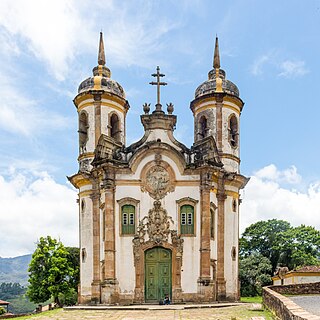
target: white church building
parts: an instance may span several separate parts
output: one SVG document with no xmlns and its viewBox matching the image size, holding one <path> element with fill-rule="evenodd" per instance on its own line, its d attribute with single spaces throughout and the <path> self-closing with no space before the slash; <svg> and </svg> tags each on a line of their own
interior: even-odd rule
<svg viewBox="0 0 320 320">
<path fill-rule="evenodd" d="M 79 191 L 80 247 L 81 252 L 79 296 L 79 304 L 109 304 L 156 303 L 168 294 L 173 303 L 186 302 L 207 302 L 239 299 L 238 260 L 239 221 L 239 190 L 245 186 L 248 179 L 240 174 L 239 166 L 240 118 L 244 103 L 240 98 L 238 87 L 226 78 L 226 73 L 220 67 L 218 39 L 216 39 L 213 68 L 208 75 L 208 79 L 195 90 L 195 96 L 190 106 L 194 121 L 194 144 L 189 147 L 175 139 L 174 134 L 177 118 L 174 114 L 174 106 L 170 103 L 164 109 L 160 101 L 160 89 L 164 79 L 158 66 L 152 84 L 157 85 L 158 99 L 154 109 L 148 104 L 143 104 L 143 113 L 140 117 L 145 132 L 141 140 L 126 146 L 126 116 L 130 108 L 123 87 L 111 77 L 111 73 L 106 64 L 102 34 L 100 34 L 98 65 L 93 70 L 93 75 L 81 83 L 74 101 L 78 113 L 79 125 L 79 171 L 68 179 Z"/>
</svg>

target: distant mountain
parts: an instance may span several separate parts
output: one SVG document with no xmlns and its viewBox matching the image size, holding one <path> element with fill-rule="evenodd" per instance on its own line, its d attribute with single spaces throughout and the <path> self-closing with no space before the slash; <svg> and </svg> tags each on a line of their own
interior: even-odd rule
<svg viewBox="0 0 320 320">
<path fill-rule="evenodd" d="M 25 255 L 11 258 L 1 258 L 0 256 L 0 283 L 5 282 L 9 283 L 10 282 L 14 283 L 15 282 L 19 283 L 24 286 L 28 284 L 28 267 L 31 260 L 32 254 L 27 254 L 29 255 Z"/>
</svg>

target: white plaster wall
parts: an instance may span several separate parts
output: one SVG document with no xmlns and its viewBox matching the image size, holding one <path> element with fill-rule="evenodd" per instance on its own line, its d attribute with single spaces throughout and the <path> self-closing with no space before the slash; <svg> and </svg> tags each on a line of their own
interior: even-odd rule
<svg viewBox="0 0 320 320">
<path fill-rule="evenodd" d="M 121 199 L 126 197 L 130 197 L 135 199 L 141 201 L 141 194 L 139 186 L 117 186 L 115 196 L 115 233 L 116 267 L 116 277 L 119 282 L 119 287 L 121 292 L 133 292 L 135 285 L 135 272 L 133 252 L 132 243 L 133 236 L 120 236 L 120 212 L 119 205 L 117 201 Z M 139 217 L 141 213 L 137 210 L 136 214 Z M 137 225 L 138 218 L 136 221 L 136 227 Z M 138 208 L 142 206 L 139 204 Z"/>
<path fill-rule="evenodd" d="M 199 236 L 195 237 L 183 237 L 184 241 L 183 263 L 182 264 L 181 280 L 182 292 L 187 293 L 197 293 L 197 281 L 199 277 L 200 273 L 200 245 Z M 201 228 L 197 228 L 197 234 L 199 234 Z"/>
<path fill-rule="evenodd" d="M 281 279 L 277 279 L 279 280 L 273 280 L 273 285 L 281 285 Z"/>
<path fill-rule="evenodd" d="M 86 251 L 86 257 L 85 262 L 82 262 L 82 257 L 80 261 L 81 293 L 83 295 L 91 295 L 91 284 L 93 277 L 93 248 L 92 235 L 93 237 L 92 230 L 92 201 L 89 196 L 85 196 L 80 198 L 80 205 L 83 198 L 85 201 L 85 208 L 82 212 L 80 208 L 80 252 L 84 247 Z"/>
<path fill-rule="evenodd" d="M 104 239 L 105 241 L 104 234 L 104 230 L 105 226 L 104 225 L 105 219 L 104 214 L 105 216 L 105 211 L 104 209 L 101 209 L 99 210 L 100 216 L 99 215 L 100 220 L 100 259 L 101 261 L 104 260 Z"/>
<path fill-rule="evenodd" d="M 225 202 L 225 259 L 224 257 L 225 269 L 226 290 L 227 296 L 232 295 L 236 292 L 237 288 L 238 278 L 238 240 L 239 236 L 238 232 L 238 217 L 237 212 L 232 212 L 232 205 L 233 197 L 228 196 Z M 235 260 L 232 259 L 232 247 L 235 246 L 237 254 Z"/>
<path fill-rule="evenodd" d="M 309 276 L 305 275 L 307 276 L 295 276 L 294 283 L 309 283 L 320 282 L 320 276 Z"/>
<path fill-rule="evenodd" d="M 148 141 L 152 141 L 160 139 L 161 141 L 170 145 L 176 149 L 179 150 L 179 147 L 173 143 L 170 139 L 168 135 L 168 131 L 167 130 L 159 129 L 154 129 L 152 130 L 151 130 L 149 135 L 147 139 L 147 143 Z"/>
<path fill-rule="evenodd" d="M 238 162 L 235 161 L 231 159 L 225 158 L 223 158 L 221 159 L 223 164 L 224 164 L 224 169 L 227 171 L 232 172 L 239 173 L 239 166 Z"/>
<path fill-rule="evenodd" d="M 217 229 L 218 215 L 218 211 L 216 208 L 215 213 L 214 229 L 215 229 L 214 239 L 211 238 L 210 245 L 211 253 L 210 257 L 212 258 L 210 259 L 217 259 Z M 218 206 L 217 201 L 216 195 L 214 192 L 210 192 L 210 202 L 214 203 L 216 207 Z M 212 267 L 210 272 L 212 273 L 212 269 Z M 218 186 L 214 185 L 215 188 Z M 212 274 L 210 275 L 213 276 Z"/>
<path fill-rule="evenodd" d="M 293 277 L 288 277 L 290 278 L 284 278 L 284 283 L 285 285 L 290 284 L 294 284 L 295 283 Z"/>
</svg>

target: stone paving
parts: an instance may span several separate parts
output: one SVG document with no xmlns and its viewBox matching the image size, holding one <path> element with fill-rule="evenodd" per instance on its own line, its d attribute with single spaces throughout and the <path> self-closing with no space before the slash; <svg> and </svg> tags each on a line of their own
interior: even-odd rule
<svg viewBox="0 0 320 320">
<path fill-rule="evenodd" d="M 219 308 L 206 308 L 184 309 L 167 309 L 161 310 L 157 309 L 141 310 L 127 310 L 123 309 L 117 310 L 69 310 L 55 310 L 51 312 L 47 312 L 42 314 L 38 314 L 35 318 L 30 317 L 30 319 L 40 320 L 74 320 L 83 319 L 106 320 L 104 319 L 113 320 L 179 320 L 183 319 L 190 320 L 232 320 L 230 319 L 239 320 L 248 320 L 254 317 L 264 316 L 264 318 L 262 319 L 271 320 L 271 316 L 266 316 L 266 313 L 262 311 L 256 311 L 250 310 L 250 304 L 242 304 L 242 305 Z M 29 318 L 22 318 L 25 319 L 29 319 Z"/>
<path fill-rule="evenodd" d="M 299 306 L 308 312 L 312 313 L 312 314 L 320 316 L 320 295 L 302 295 L 300 296 L 291 296 L 289 297 L 290 299 L 291 300 Z"/>
</svg>

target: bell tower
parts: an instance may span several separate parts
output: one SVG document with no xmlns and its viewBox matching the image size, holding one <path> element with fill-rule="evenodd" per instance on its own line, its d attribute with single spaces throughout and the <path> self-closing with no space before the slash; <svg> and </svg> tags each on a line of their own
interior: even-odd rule
<svg viewBox="0 0 320 320">
<path fill-rule="evenodd" d="M 91 163 L 94 158 L 94 152 L 101 135 L 105 135 L 113 145 L 120 146 L 125 144 L 125 127 L 126 115 L 129 108 L 129 104 L 125 98 L 125 93 L 121 85 L 117 82 L 111 79 L 111 71 L 106 65 L 104 45 L 102 32 L 100 32 L 100 36 L 98 58 L 98 65 L 93 68 L 93 76 L 82 81 L 78 89 L 78 94 L 73 101 L 78 111 L 79 135 L 79 159 L 80 170 L 87 171 L 91 169 Z"/>
<path fill-rule="evenodd" d="M 208 74 L 208 80 L 201 84 L 195 91 L 195 97 L 190 106 L 194 116 L 194 142 L 197 143 L 210 136 L 213 136 L 216 142 L 220 158 L 224 165 L 224 167 L 227 171 L 239 173 L 240 153 L 239 154 L 240 115 L 244 104 L 239 95 L 239 91 L 236 85 L 229 80 L 227 80 L 225 71 L 220 68 L 220 60 L 218 39 L 216 36 L 213 63 L 213 69 Z"/>
</svg>

